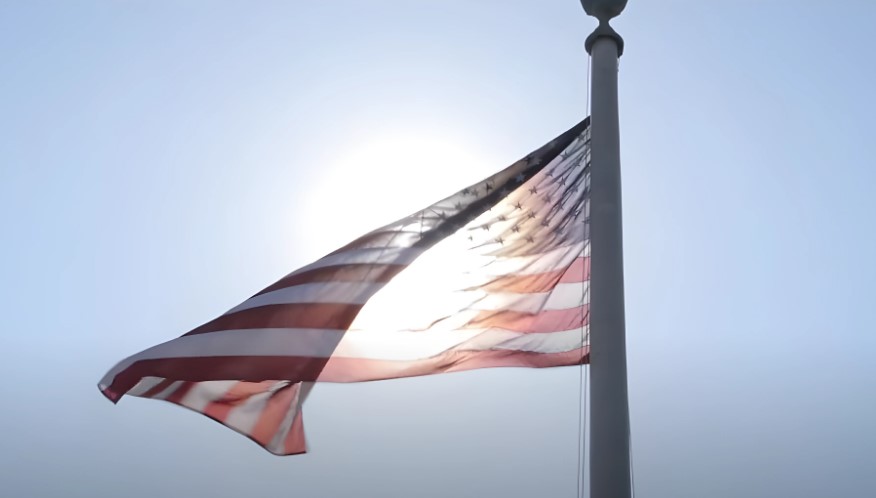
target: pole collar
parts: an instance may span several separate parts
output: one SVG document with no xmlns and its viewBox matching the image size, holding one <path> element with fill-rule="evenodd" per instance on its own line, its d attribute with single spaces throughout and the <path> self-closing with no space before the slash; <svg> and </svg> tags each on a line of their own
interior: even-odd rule
<svg viewBox="0 0 876 498">
<path fill-rule="evenodd" d="M 608 37 L 614 39 L 618 48 L 618 56 L 622 56 L 624 45 L 623 38 L 609 25 L 609 21 L 613 18 L 618 16 L 624 9 L 628 0 L 580 0 L 583 8 L 587 14 L 599 20 L 599 25 L 594 32 L 589 35 L 585 42 L 585 48 L 590 55 L 594 42 L 600 37 Z"/>
</svg>

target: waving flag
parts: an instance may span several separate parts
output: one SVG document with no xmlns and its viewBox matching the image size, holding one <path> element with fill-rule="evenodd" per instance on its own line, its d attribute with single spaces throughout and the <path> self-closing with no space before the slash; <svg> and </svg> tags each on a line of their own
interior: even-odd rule
<svg viewBox="0 0 876 498">
<path fill-rule="evenodd" d="M 541 148 L 503 170 L 428 207 L 363 236 L 320 259 L 289 274 L 221 316 L 179 337 L 127 358 L 111 369 L 99 383 L 100 390 L 115 403 L 125 394 L 168 401 L 203 414 L 247 436 L 274 454 L 294 454 L 306 451 L 300 407 L 312 382 L 353 382 L 406 377 L 497 366 L 546 367 L 582 364 L 588 360 L 589 200 L 589 117 Z"/>
</svg>

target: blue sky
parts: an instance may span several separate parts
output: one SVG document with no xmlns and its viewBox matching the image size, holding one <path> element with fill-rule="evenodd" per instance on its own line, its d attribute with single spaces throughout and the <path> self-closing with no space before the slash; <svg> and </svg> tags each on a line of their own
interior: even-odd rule
<svg viewBox="0 0 876 498">
<path fill-rule="evenodd" d="M 115 407 L 100 396 L 95 383 L 115 361 L 208 321 L 279 277 L 360 234 L 500 169 L 579 121 L 586 114 L 587 60 L 582 43 L 595 24 L 574 0 L 498 2 L 385 0 L 370 2 L 5 2 L 0 5 L 0 257 L 0 335 L 4 439 L 0 477 L 9 496 L 104 497 L 287 495 L 315 497 L 574 496 L 579 372 L 573 368 L 535 371 L 502 369 L 357 385 L 319 385 L 304 407 L 311 454 L 280 459 L 215 423 L 165 403 L 127 398 Z M 637 495 L 645 498 L 865 496 L 875 494 L 876 380 L 873 300 L 876 194 L 872 124 L 876 3 L 854 0 L 835 6 L 809 0 L 710 2 L 632 0 L 615 26 L 626 39 L 620 82 L 630 396 Z M 377 147 L 401 136 L 448 163 L 419 164 Z"/>
</svg>

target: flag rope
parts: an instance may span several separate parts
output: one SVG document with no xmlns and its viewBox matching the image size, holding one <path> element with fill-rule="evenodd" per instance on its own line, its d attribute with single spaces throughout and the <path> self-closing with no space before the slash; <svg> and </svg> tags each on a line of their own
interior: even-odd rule
<svg viewBox="0 0 876 498">
<path fill-rule="evenodd" d="M 630 462 L 630 472 L 631 488 L 631 492 L 632 498 L 635 498 L 636 494 L 635 478 L 634 471 L 634 458 L 633 454 L 632 433 L 630 428 L 628 435 L 629 442 Z"/>
<path fill-rule="evenodd" d="M 587 391 L 589 383 L 589 369 L 585 365 L 582 357 L 579 367 L 578 404 L 579 411 L 578 415 L 578 448 L 577 489 L 576 498 L 583 498 L 585 470 L 587 446 L 586 441 L 586 423 L 588 398 Z M 585 116 L 589 116 L 590 98 L 590 84 L 591 58 L 588 53 L 587 62 Z M 585 310 L 581 307 L 581 340 L 582 348 L 586 339 L 584 326 Z M 586 240 L 589 220 L 585 217 L 581 226 Z M 582 281 L 582 299 L 584 298 L 588 288 Z M 587 353 L 589 357 L 589 339 Z M 589 162 L 589 157 L 584 159 Z"/>
</svg>

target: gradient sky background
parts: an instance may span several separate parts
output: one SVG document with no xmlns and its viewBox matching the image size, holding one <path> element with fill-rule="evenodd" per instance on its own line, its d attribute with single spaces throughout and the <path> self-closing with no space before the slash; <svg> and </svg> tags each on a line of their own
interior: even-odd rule
<svg viewBox="0 0 876 498">
<path fill-rule="evenodd" d="M 587 64 L 582 42 L 595 25 L 575 0 L 485 1 L 329 1 L 320 2 L 4 1 L 0 5 L 0 264 L 2 445 L 0 475 L 4 496 L 49 498 L 302 496 L 307 497 L 568 497 L 576 495 L 578 369 L 501 369 L 356 385 L 318 385 L 304 407 L 311 454 L 279 459 L 221 425 L 168 404 L 128 397 L 114 407 L 95 388 L 100 377 L 121 358 L 181 334 L 227 310 L 272 281 L 357 236 L 506 166 L 579 121 L 586 114 Z M 639 498 L 823 497 L 876 496 L 876 319 L 873 312 L 876 241 L 876 165 L 873 133 L 876 2 L 632 0 L 615 25 L 627 42 L 620 75 L 629 366 L 636 489 Z"/>
</svg>

